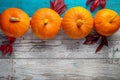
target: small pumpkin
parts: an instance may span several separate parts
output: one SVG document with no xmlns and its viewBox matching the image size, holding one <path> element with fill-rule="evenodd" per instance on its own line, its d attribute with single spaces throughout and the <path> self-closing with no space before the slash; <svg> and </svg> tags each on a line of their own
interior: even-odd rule
<svg viewBox="0 0 120 80">
<path fill-rule="evenodd" d="M 60 29 L 61 24 L 61 20 L 59 14 L 53 10 L 48 8 L 44 8 L 37 10 L 33 16 L 31 22 L 32 29 L 35 35 L 42 39 L 50 39 L 55 37 L 58 33 Z"/>
<path fill-rule="evenodd" d="M 114 11 L 109 9 L 103 9 L 99 11 L 98 11 L 95 16 L 94 19 L 94 25 L 95 29 L 100 35 L 105 36 L 111 36 L 113 34 L 119 29 L 120 25 L 120 18 L 117 12 Z"/>
<path fill-rule="evenodd" d="M 12 37 L 15 38 L 20 37 L 25 34 L 28 30 L 30 25 L 30 21 L 29 17 L 25 12 L 20 9 L 16 8 L 10 8 L 6 9 L 6 10 L 2 12 L 1 17 L 0 23 L 1 27 L 0 27 L 4 34 L 8 36 L 8 37 Z"/>
<path fill-rule="evenodd" d="M 74 7 L 70 9 L 69 9 L 65 14 L 62 21 L 62 27 L 66 35 L 67 34 L 70 38 L 77 39 L 84 38 L 85 37 L 91 32 L 93 25 L 93 19 L 89 11 L 82 7 Z"/>
</svg>

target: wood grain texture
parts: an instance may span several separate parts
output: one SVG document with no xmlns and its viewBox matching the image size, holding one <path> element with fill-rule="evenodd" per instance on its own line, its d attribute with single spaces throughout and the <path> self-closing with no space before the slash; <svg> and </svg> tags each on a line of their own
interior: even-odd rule
<svg viewBox="0 0 120 80">
<path fill-rule="evenodd" d="M 9 78 L 13 78 L 10 76 L 13 76 L 14 72 L 13 65 L 13 60 L 11 59 L 0 59 L 0 80 L 9 80 Z"/>
<path fill-rule="evenodd" d="M 4 59 L 0 60 L 0 80 L 120 80 L 120 75 L 119 77 L 120 71 L 120 59 Z"/>
<path fill-rule="evenodd" d="M 24 36 L 18 39 L 17 40 L 14 45 L 14 54 L 9 58 L 37 58 L 41 59 L 46 58 L 73 58 L 71 59 L 76 58 L 120 58 L 120 40 L 119 35 L 120 37 L 120 31 L 119 31 L 115 34 L 112 36 L 108 38 L 109 42 L 109 49 L 108 47 L 104 47 L 101 51 L 96 54 L 95 52 L 96 48 L 98 45 L 99 44 L 91 45 L 83 45 L 84 39 L 78 40 L 74 40 L 69 38 L 61 31 L 58 36 L 54 39 L 50 40 L 42 40 L 38 38 L 35 36 L 34 35 L 30 29 L 29 32 Z M 1 55 L 0 57 L 2 58 L 6 58 L 7 56 L 2 57 Z M 1 41 L 4 39 L 2 38 L 0 41 Z"/>
<path fill-rule="evenodd" d="M 61 59 L 63 60 L 59 59 L 14 59 L 14 65 L 13 65 L 15 73 L 14 74 L 15 78 L 16 76 L 16 80 L 120 80 L 120 59 L 88 59 L 89 60 L 83 59 Z"/>
</svg>

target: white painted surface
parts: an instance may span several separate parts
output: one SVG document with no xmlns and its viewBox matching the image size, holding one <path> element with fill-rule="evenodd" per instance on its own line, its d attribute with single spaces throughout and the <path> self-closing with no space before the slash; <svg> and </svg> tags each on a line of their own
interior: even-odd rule
<svg viewBox="0 0 120 80">
<path fill-rule="evenodd" d="M 49 40 L 41 40 L 37 38 L 33 35 L 32 31 L 30 30 L 26 35 L 21 38 L 17 39 L 17 40 L 14 45 L 14 53 L 11 57 L 3 56 L 5 57 L 1 56 L 0 57 L 4 59 L 0 59 L 0 80 L 120 80 L 120 75 L 119 77 L 120 71 L 120 60 L 116 58 L 120 58 L 120 40 L 119 35 L 120 37 L 120 31 L 115 34 L 109 38 L 109 48 L 105 47 L 104 47 L 102 51 L 99 52 L 99 54 L 95 54 L 95 47 L 96 49 L 97 45 L 91 45 L 87 46 L 82 44 L 84 40 L 85 39 L 79 40 L 73 40 L 66 37 L 62 31 L 59 34 L 55 39 Z M 0 41 L 1 41 L 4 39 L 2 38 Z"/>
</svg>

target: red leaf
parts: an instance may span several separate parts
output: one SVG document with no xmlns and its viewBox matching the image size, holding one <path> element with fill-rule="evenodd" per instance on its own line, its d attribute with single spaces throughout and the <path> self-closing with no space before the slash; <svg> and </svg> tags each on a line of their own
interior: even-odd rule
<svg viewBox="0 0 120 80">
<path fill-rule="evenodd" d="M 96 43 L 99 39 L 100 37 L 100 35 L 95 33 L 93 34 L 89 34 L 86 38 L 85 42 L 82 44 L 87 44 L 87 45 Z"/>
<path fill-rule="evenodd" d="M 100 51 L 103 47 L 104 45 L 107 46 L 108 46 L 108 44 L 107 37 L 103 36 L 101 36 L 101 40 L 100 44 L 97 48 L 96 51 L 96 53 Z"/>
<path fill-rule="evenodd" d="M 98 52 L 103 48 L 104 44 L 101 43 L 97 48 L 95 52 L 97 53 Z"/>
<path fill-rule="evenodd" d="M 106 4 L 106 1 L 108 0 L 87 0 L 86 5 L 88 5 L 92 2 L 90 9 L 92 11 L 94 11 L 100 4 L 102 8 L 105 8 Z"/>
<path fill-rule="evenodd" d="M 7 49 L 7 45 L 4 45 L 4 47 L 2 51 L 3 55 L 4 55 L 8 54 L 6 53 L 7 51 L 6 47 Z"/>
<path fill-rule="evenodd" d="M 106 0 L 101 0 L 100 3 L 102 8 L 105 8 L 106 4 Z"/>
<path fill-rule="evenodd" d="M 51 9 L 54 9 L 54 3 L 50 0 L 50 5 Z"/>
<path fill-rule="evenodd" d="M 108 46 L 108 42 L 107 37 L 103 36 L 102 36 L 102 40 L 104 44 L 104 45 Z"/>
<path fill-rule="evenodd" d="M 62 0 L 54 0 L 54 5 L 56 6 L 59 2 L 60 1 Z"/>
<path fill-rule="evenodd" d="M 58 14 L 60 14 L 64 13 L 66 9 L 66 5 L 62 6 L 64 7 L 60 7 L 62 8 L 58 10 Z"/>
<path fill-rule="evenodd" d="M 108 42 L 107 37 L 103 36 L 100 35 L 96 33 L 91 33 L 93 34 L 89 34 L 86 38 L 85 42 L 82 44 L 88 45 L 96 43 L 99 39 L 101 39 L 100 42 L 100 44 L 97 48 L 95 52 L 97 53 L 98 52 L 102 49 L 104 45 L 107 46 L 108 46 Z"/>
<path fill-rule="evenodd" d="M 13 47 L 12 46 L 16 39 L 16 38 L 7 37 L 7 43 L 6 44 L 2 44 L 0 47 L 0 51 L 4 54 L 2 55 L 7 55 L 9 53 L 11 56 L 13 49 Z"/>
<path fill-rule="evenodd" d="M 13 44 L 15 42 L 16 38 L 8 37 L 7 36 L 7 41 L 11 44 Z"/>
<path fill-rule="evenodd" d="M 54 0 L 54 2 L 51 1 L 53 0 L 50 0 L 50 5 L 51 9 L 55 10 L 57 13 L 61 15 L 61 14 L 65 12 L 66 8 L 66 6 L 64 2 L 64 0 Z"/>
<path fill-rule="evenodd" d="M 6 55 L 9 51 L 9 46 L 7 44 L 7 47 L 3 50 L 3 54 Z"/>
<path fill-rule="evenodd" d="M 90 10 L 93 11 L 97 8 L 100 3 L 100 0 L 94 0 L 94 1 L 91 6 Z"/>
</svg>

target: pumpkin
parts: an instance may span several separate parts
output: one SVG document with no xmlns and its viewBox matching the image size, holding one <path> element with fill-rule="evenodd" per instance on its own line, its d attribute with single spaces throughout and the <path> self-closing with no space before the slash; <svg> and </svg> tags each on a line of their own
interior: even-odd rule
<svg viewBox="0 0 120 80">
<path fill-rule="evenodd" d="M 95 29 L 100 35 L 105 36 L 111 36 L 113 34 L 119 29 L 120 25 L 120 18 L 117 12 L 114 11 L 109 9 L 103 9 L 99 11 L 98 11 L 95 16 L 94 19 L 94 25 Z"/>
<path fill-rule="evenodd" d="M 67 34 L 70 38 L 77 39 L 84 38 L 85 37 L 91 32 L 93 25 L 93 19 L 89 11 L 82 7 L 74 7 L 70 9 L 69 9 L 65 14 L 62 21 L 62 27 L 66 35 Z"/>
<path fill-rule="evenodd" d="M 1 17 L 0 23 L 1 27 L 0 27 L 4 34 L 8 36 L 8 37 L 12 37 L 15 38 L 20 37 L 25 34 L 28 30 L 30 25 L 30 21 L 29 17 L 25 12 L 20 9 L 16 8 L 10 8 L 6 9 L 6 10 L 2 12 Z"/>
<path fill-rule="evenodd" d="M 35 35 L 40 38 L 43 39 L 51 39 L 55 37 L 58 33 L 60 29 L 61 24 L 61 20 L 59 14 L 53 10 L 48 8 L 43 8 L 38 10 L 37 10 L 33 16 L 31 22 L 32 29 Z"/>
</svg>

